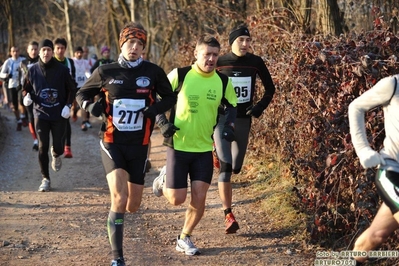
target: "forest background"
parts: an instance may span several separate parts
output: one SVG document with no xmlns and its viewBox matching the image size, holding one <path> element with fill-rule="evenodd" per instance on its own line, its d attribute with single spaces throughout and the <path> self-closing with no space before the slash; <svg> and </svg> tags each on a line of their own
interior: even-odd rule
<svg viewBox="0 0 399 266">
<path fill-rule="evenodd" d="M 259 200 L 265 215 L 265 223 L 286 231 L 309 249 L 320 248 L 337 251 L 350 249 L 356 237 L 368 227 L 381 203 L 373 184 L 375 169 L 362 170 L 351 143 L 347 115 L 347 108 L 350 102 L 382 78 L 399 72 L 398 1 L 279 0 L 273 1 L 259 0 L 253 1 L 227 0 L 203 1 L 183 0 L 79 0 L 0 0 L 0 60 L 4 62 L 11 46 L 18 46 L 23 53 L 29 41 L 63 37 L 67 39 L 69 57 L 76 46 L 89 46 L 91 55 L 98 54 L 103 45 L 111 47 L 112 57 L 116 59 L 119 52 L 118 41 L 120 28 L 129 20 L 140 21 L 150 33 L 146 53 L 147 59 L 160 65 L 167 72 L 176 67 L 191 64 L 196 39 L 200 34 L 207 33 L 215 35 L 222 43 L 222 54 L 229 50 L 227 42 L 229 29 L 241 23 L 246 23 L 251 31 L 253 52 L 263 58 L 273 78 L 277 89 L 272 103 L 259 120 L 254 120 L 245 168 L 235 181 L 243 186 L 247 183 L 258 184 L 253 196 Z M 383 114 L 380 107 L 367 113 L 366 120 L 369 139 L 375 150 L 381 149 L 384 136 Z M 381 249 L 398 250 L 398 234 L 394 234 Z M 380 260 L 380 264 L 393 265 L 395 259 Z M 261 84 L 257 84 L 261 95 L 263 91 Z"/>
</svg>

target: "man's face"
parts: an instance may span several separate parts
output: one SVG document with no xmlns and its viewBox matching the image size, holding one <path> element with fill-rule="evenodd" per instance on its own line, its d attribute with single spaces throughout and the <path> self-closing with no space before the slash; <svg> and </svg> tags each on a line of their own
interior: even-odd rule
<svg viewBox="0 0 399 266">
<path fill-rule="evenodd" d="M 232 44 L 232 52 L 236 55 L 240 57 L 243 56 L 245 56 L 249 49 L 251 42 L 251 38 L 248 36 L 244 35 L 236 38 L 234 42 Z"/>
<path fill-rule="evenodd" d="M 60 44 L 55 44 L 54 47 L 54 53 L 55 57 L 57 57 L 59 59 L 63 60 L 65 58 L 65 54 L 66 48 L 64 45 Z"/>
<path fill-rule="evenodd" d="M 35 58 L 38 56 L 38 46 L 36 45 L 29 45 L 27 49 L 27 52 L 30 58 L 34 59 Z"/>
<path fill-rule="evenodd" d="M 87 47 L 83 47 L 83 52 L 82 56 L 84 59 L 88 59 L 89 49 Z"/>
<path fill-rule="evenodd" d="M 40 49 L 39 55 L 42 61 L 45 63 L 49 62 L 53 56 L 53 50 L 49 47 L 45 46 Z"/>
<path fill-rule="evenodd" d="M 75 58 L 80 59 L 84 58 L 83 57 L 83 53 L 80 51 L 76 51 L 74 54 Z"/>
<path fill-rule="evenodd" d="M 14 59 L 17 59 L 19 56 L 19 49 L 16 47 L 12 47 L 10 50 L 11 57 Z"/>
<path fill-rule="evenodd" d="M 123 57 L 129 61 L 135 61 L 140 58 L 142 54 L 144 49 L 144 45 L 142 41 L 137 38 L 131 38 L 133 39 L 129 39 L 122 45 L 121 50 Z"/>
<path fill-rule="evenodd" d="M 208 45 L 204 44 L 202 44 L 196 48 L 195 53 L 196 63 L 197 65 L 203 72 L 208 73 L 212 72 L 215 69 L 216 65 L 219 55 L 220 49 L 217 47 L 212 47 Z"/>
<path fill-rule="evenodd" d="M 105 59 L 109 59 L 110 57 L 110 52 L 107 50 L 102 53 L 102 57 Z"/>
</svg>

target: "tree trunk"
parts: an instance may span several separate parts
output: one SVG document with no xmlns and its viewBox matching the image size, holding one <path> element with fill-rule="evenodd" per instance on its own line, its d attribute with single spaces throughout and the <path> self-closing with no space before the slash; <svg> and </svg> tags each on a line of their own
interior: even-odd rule
<svg viewBox="0 0 399 266">
<path fill-rule="evenodd" d="M 256 0 L 256 10 L 258 11 L 262 10 L 265 6 L 265 0 Z"/>
<path fill-rule="evenodd" d="M 69 14 L 69 5 L 68 0 L 63 0 L 64 6 L 64 11 L 66 26 L 66 31 L 68 44 L 68 50 L 70 57 L 73 57 L 74 53 L 73 52 L 73 46 L 74 46 L 71 33 L 71 26 Z"/>
<path fill-rule="evenodd" d="M 303 19 L 301 23 L 302 28 L 305 33 L 309 34 L 312 32 L 311 25 L 311 16 L 312 4 L 312 0 L 302 0 L 301 2 L 301 6 L 300 10 L 303 10 L 301 16 Z"/>
<path fill-rule="evenodd" d="M 318 11 L 319 17 L 320 29 L 322 33 L 327 34 L 331 34 L 337 36 L 343 33 L 343 27 L 341 23 L 343 16 L 340 11 L 337 2 L 337 0 L 322 0 L 318 3 L 320 3 L 319 8 L 319 13 Z"/>
<path fill-rule="evenodd" d="M 16 44 L 15 43 L 13 28 L 13 12 L 11 2 L 11 0 L 3 0 L 2 12 L 4 16 L 7 20 L 7 27 L 8 39 L 8 43 L 7 52 L 9 52 L 11 48 L 12 47 Z"/>
</svg>

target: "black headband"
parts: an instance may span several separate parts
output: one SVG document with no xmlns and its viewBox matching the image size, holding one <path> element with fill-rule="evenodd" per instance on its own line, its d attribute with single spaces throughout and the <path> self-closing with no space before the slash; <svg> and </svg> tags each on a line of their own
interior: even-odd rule
<svg viewBox="0 0 399 266">
<path fill-rule="evenodd" d="M 246 36 L 250 37 L 250 35 L 249 31 L 247 27 L 241 27 L 239 28 L 234 30 L 230 32 L 229 37 L 229 45 L 232 45 L 236 38 L 240 36 Z"/>
</svg>

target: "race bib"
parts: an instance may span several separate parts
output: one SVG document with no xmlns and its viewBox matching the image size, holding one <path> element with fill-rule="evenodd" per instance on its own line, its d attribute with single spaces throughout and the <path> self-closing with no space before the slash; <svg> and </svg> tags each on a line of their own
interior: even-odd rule
<svg viewBox="0 0 399 266">
<path fill-rule="evenodd" d="M 235 90 L 237 97 L 238 102 L 236 103 L 243 103 L 250 102 L 251 98 L 251 77 L 231 77 L 231 80 Z"/>
<path fill-rule="evenodd" d="M 137 131 L 142 130 L 143 126 L 144 117 L 142 111 L 137 111 L 145 106 L 145 99 L 116 99 L 113 103 L 113 123 L 116 128 L 120 131 Z"/>
</svg>

